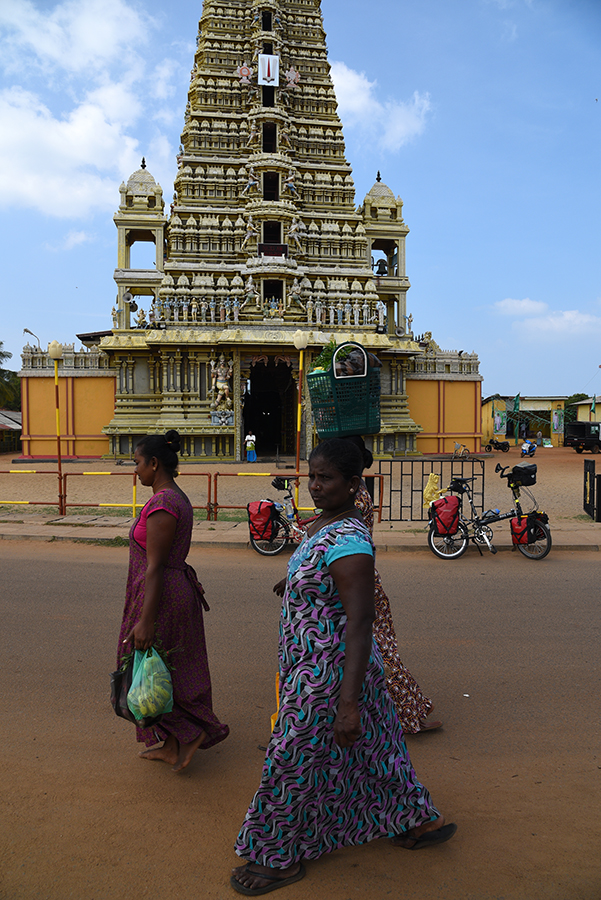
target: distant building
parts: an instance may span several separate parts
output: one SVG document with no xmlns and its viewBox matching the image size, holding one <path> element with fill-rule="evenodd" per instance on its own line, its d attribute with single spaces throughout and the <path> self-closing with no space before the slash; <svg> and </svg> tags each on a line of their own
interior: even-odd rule
<svg viewBox="0 0 601 900">
<path fill-rule="evenodd" d="M 22 413 L 18 411 L 0 409 L 0 453 L 9 452 L 20 450 L 20 445 L 22 425 Z"/>
<path fill-rule="evenodd" d="M 482 442 L 485 443 L 494 437 L 520 441 L 525 438 L 535 439 L 540 432 L 542 438 L 550 440 L 553 446 L 562 446 L 564 431 L 564 412 L 567 396 L 521 396 L 513 397 L 496 394 L 482 400 Z"/>
<path fill-rule="evenodd" d="M 452 450 L 457 440 L 478 451 L 481 433 L 479 360 L 476 354 L 441 350 L 429 330 L 416 336 L 408 309 L 403 201 L 378 178 L 358 209 L 331 77 L 319 3 L 271 2 L 205 0 L 191 75 L 173 199 L 166 212 L 162 190 L 144 164 L 120 188 L 120 206 L 114 217 L 118 235 L 117 292 L 111 332 L 78 335 L 88 350 L 77 353 L 70 346 L 60 368 L 65 406 L 65 453 L 130 457 L 139 436 L 176 427 L 182 436 L 182 457 L 201 460 L 241 460 L 245 431 L 255 431 L 258 455 L 294 454 L 299 367 L 293 336 L 299 328 L 308 335 L 306 370 L 327 342 L 358 341 L 382 361 L 382 431 L 366 440 L 378 457 Z M 24 455 L 48 454 L 52 435 L 51 360 L 29 346 L 23 354 L 24 406 Z M 302 390 L 302 457 L 306 457 L 317 440 L 307 390 Z M 133 246 L 141 241 L 156 245 L 151 269 L 134 268 Z"/>
</svg>

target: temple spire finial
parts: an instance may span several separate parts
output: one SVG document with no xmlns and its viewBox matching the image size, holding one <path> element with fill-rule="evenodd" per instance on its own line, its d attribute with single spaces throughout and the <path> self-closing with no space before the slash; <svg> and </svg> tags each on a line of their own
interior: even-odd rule
<svg viewBox="0 0 601 900">
<path fill-rule="evenodd" d="M 382 179 L 381 178 L 381 174 L 379 170 L 378 169 L 376 180 L 379 184 L 380 183 Z"/>
<path fill-rule="evenodd" d="M 141 168 L 144 169 L 146 168 L 146 164 L 145 157 L 143 157 L 141 163 Z"/>
</svg>

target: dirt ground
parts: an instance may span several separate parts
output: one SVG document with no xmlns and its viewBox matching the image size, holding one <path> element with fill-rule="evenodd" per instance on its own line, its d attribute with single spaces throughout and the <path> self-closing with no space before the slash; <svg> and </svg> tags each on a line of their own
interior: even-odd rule
<svg viewBox="0 0 601 900">
<path fill-rule="evenodd" d="M 272 463 L 223 463 L 207 465 L 183 464 L 180 471 L 181 485 L 195 505 L 206 506 L 209 498 L 209 475 L 219 471 L 218 496 L 220 506 L 237 505 L 244 508 L 249 501 L 263 497 L 278 497 L 264 473 L 275 473 L 286 476 L 293 470 L 292 460 L 282 462 L 279 469 Z M 540 508 L 545 510 L 553 520 L 575 520 L 583 515 L 583 459 L 591 458 L 590 454 L 579 455 L 569 448 L 539 448 L 534 459 L 538 467 L 537 485 L 532 489 Z M 67 477 L 67 500 L 70 505 L 77 505 L 77 512 L 88 512 L 81 504 L 115 503 L 132 504 L 133 465 L 116 466 L 112 461 L 67 462 L 63 467 Z M 15 454 L 1 454 L 0 459 L 0 509 L 4 500 L 33 500 L 56 504 L 58 495 L 56 471 L 56 464 L 31 461 L 14 463 Z M 495 453 L 485 458 L 485 507 L 509 508 L 511 496 L 505 485 L 494 472 L 495 465 L 511 466 L 520 461 L 519 448 L 512 446 L 508 453 Z M 301 485 L 300 506 L 310 507 L 311 503 L 304 479 Z M 45 507 L 27 506 L 4 506 L 13 511 L 34 512 Z M 144 503 L 148 496 L 148 490 L 138 485 L 136 498 Z M 119 509 L 103 509 L 99 511 L 129 515 L 127 507 Z M 26 474 L 31 469 L 49 474 Z M 6 470 L 19 470 L 20 474 L 8 474 Z M 90 514 L 97 512 L 97 507 L 89 507 Z M 301 470 L 306 471 L 306 463 L 301 463 Z"/>
</svg>

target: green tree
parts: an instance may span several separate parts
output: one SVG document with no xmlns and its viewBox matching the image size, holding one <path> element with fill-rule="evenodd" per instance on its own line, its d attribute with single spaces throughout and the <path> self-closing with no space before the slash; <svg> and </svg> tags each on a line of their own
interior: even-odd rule
<svg viewBox="0 0 601 900">
<path fill-rule="evenodd" d="M 0 408 L 3 408 L 17 411 L 21 409 L 21 397 L 20 380 L 15 372 L 3 368 L 4 362 L 12 357 L 11 353 L 3 349 L 3 342 L 0 340 Z"/>
<path fill-rule="evenodd" d="M 564 422 L 569 423 L 577 421 L 577 408 L 576 404 L 581 401 L 588 399 L 589 394 L 583 393 L 575 393 L 567 398 L 565 402 L 565 409 Z"/>
</svg>

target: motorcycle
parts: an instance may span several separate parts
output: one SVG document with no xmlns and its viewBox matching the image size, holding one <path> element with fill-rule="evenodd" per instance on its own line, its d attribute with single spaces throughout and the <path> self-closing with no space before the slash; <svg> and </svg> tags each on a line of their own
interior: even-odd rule
<svg viewBox="0 0 601 900">
<path fill-rule="evenodd" d="M 529 440 L 530 439 L 525 439 L 522 445 L 521 450 L 521 457 L 533 457 L 536 451 L 537 447 L 537 443 Z"/>
<path fill-rule="evenodd" d="M 493 449 L 497 451 L 508 452 L 510 448 L 510 445 L 508 441 L 500 441 L 494 438 L 493 438 L 485 445 L 485 452 L 490 453 Z"/>
</svg>

